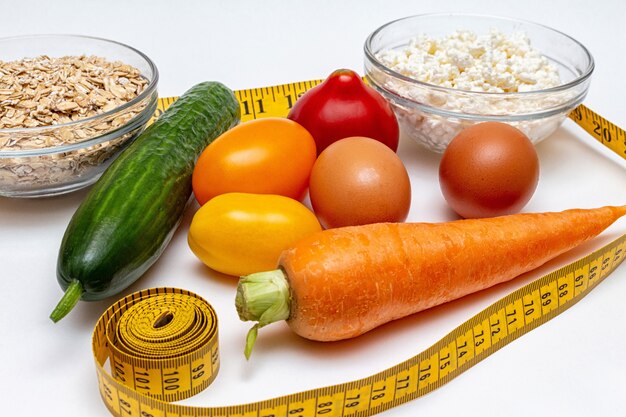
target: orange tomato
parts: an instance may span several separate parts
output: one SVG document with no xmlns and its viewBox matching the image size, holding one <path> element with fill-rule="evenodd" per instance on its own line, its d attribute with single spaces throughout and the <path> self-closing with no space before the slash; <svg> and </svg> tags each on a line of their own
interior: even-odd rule
<svg viewBox="0 0 626 417">
<path fill-rule="evenodd" d="M 307 189 L 311 170 L 316 158 L 316 147 L 314 139 L 308 131 L 298 123 L 285 118 L 264 118 L 243 123 L 225 132 L 205 149 L 199 158 L 193 171 L 192 186 L 196 199 L 202 205 L 215 196 L 230 192 L 240 192 L 262 194 L 276 194 L 300 200 L 304 197 Z"/>
</svg>

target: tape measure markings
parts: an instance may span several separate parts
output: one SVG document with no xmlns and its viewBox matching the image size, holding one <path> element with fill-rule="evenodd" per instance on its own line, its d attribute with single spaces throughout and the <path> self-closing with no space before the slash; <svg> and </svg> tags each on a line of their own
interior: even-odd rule
<svg viewBox="0 0 626 417">
<path fill-rule="evenodd" d="M 622 157 L 626 159 L 626 131 L 617 126 L 598 114 L 594 112 L 583 104 L 581 104 L 569 114 L 569 117 L 598 141 Z"/>
<path fill-rule="evenodd" d="M 296 100 L 303 94 L 324 81 L 320 79 L 308 81 L 284 84 L 262 88 L 236 90 L 235 94 L 241 106 L 241 122 L 266 117 L 286 117 Z M 602 117 L 581 103 L 567 115 L 598 141 L 622 157 L 626 159 L 626 131 Z M 155 116 L 158 116 L 178 98 L 176 97 L 166 97 L 158 100 Z"/>
<path fill-rule="evenodd" d="M 93 347 L 100 392 L 107 407 L 114 416 L 165 417 L 169 416 L 314 417 L 322 414 L 326 417 L 370 416 L 426 394 L 440 387 L 512 341 L 550 320 L 582 299 L 623 261 L 626 251 L 626 234 L 597 251 L 528 284 L 499 300 L 462 324 L 432 346 L 416 356 L 366 378 L 253 403 L 222 407 L 191 407 L 167 402 L 189 397 L 207 387 L 219 369 L 217 334 L 207 342 L 210 348 L 199 353 L 148 360 L 118 351 L 115 337 L 126 337 L 115 325 L 126 312 L 138 303 L 147 302 L 151 306 L 154 298 L 163 296 L 176 300 L 181 297 L 201 298 L 185 290 L 166 288 L 151 289 L 132 294 L 111 306 L 99 320 L 93 335 Z M 300 95 L 323 81 L 316 80 L 269 87 L 234 91 L 241 104 L 242 121 L 265 117 L 284 117 Z M 624 131 L 581 104 L 568 115 L 601 143 L 626 158 L 626 135 Z M 156 115 L 160 114 L 175 101 L 176 97 L 159 99 Z M 206 370 L 200 383 L 194 384 L 193 375 Z M 110 362 L 111 374 L 104 368 L 107 358 Z M 215 316 L 211 308 L 208 316 Z"/>
<path fill-rule="evenodd" d="M 104 369 L 105 360 L 114 356 L 103 332 L 109 328 L 109 320 L 118 320 L 132 305 L 167 293 L 173 298 L 182 296 L 200 298 L 187 291 L 168 288 L 145 290 L 131 295 L 114 304 L 100 319 L 94 332 L 93 345 L 101 394 L 109 410 L 116 416 L 165 417 L 172 414 L 180 417 L 197 416 L 313 417 L 321 414 L 340 417 L 355 415 L 370 416 L 426 394 L 440 387 L 517 338 L 548 321 L 578 302 L 609 275 L 626 257 L 626 234 L 591 254 L 530 283 L 499 300 L 462 324 L 432 346 L 416 356 L 376 374 L 362 379 L 248 404 L 222 407 L 192 407 L 164 402 L 157 398 L 151 398 L 125 385 L 116 371 L 112 371 L 115 378 Z M 163 379 L 173 373 L 191 365 L 179 357 L 173 360 L 155 361 L 150 365 L 159 369 Z M 211 368 L 216 373 L 219 359 L 216 336 L 210 355 Z M 179 390 L 186 396 L 201 389 L 191 383 L 186 386 L 181 379 Z M 129 366 L 135 377 L 137 364 L 130 361 L 124 364 L 124 375 L 130 375 Z M 166 395 L 156 397 L 171 398 Z"/>
</svg>

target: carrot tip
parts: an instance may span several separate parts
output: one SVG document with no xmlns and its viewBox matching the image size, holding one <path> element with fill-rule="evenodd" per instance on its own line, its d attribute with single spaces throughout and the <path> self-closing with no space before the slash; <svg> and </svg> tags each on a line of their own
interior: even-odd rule
<svg viewBox="0 0 626 417">
<path fill-rule="evenodd" d="M 235 302 L 239 317 L 243 321 L 258 321 L 248 333 L 244 353 L 249 358 L 253 345 L 256 340 L 259 328 L 274 322 L 288 319 L 290 312 L 289 287 L 284 273 L 281 269 L 272 271 L 256 273 L 241 277 L 238 286 Z"/>
</svg>

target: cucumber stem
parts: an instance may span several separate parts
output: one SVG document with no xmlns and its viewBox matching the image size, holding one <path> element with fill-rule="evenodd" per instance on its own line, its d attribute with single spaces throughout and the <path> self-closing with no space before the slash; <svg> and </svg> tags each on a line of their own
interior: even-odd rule
<svg viewBox="0 0 626 417">
<path fill-rule="evenodd" d="M 258 321 L 247 334 L 244 354 L 248 360 L 256 340 L 259 328 L 271 323 L 288 319 L 290 314 L 290 295 L 289 286 L 284 271 L 278 269 L 271 271 L 256 273 L 241 277 L 238 286 L 235 302 L 239 317 L 243 321 Z"/>
<path fill-rule="evenodd" d="M 69 285 L 66 290 L 63 296 L 55 308 L 52 312 L 50 316 L 51 320 L 56 323 L 68 314 L 73 308 L 77 303 L 81 297 L 83 292 L 83 288 L 81 283 L 77 280 L 73 280 Z"/>
</svg>

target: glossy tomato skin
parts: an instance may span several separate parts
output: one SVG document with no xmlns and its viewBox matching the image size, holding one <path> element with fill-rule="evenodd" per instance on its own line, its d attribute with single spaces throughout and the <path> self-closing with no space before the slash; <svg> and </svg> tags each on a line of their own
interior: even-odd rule
<svg viewBox="0 0 626 417">
<path fill-rule="evenodd" d="M 507 124 L 495 122 L 484 122 L 472 126 L 460 132 L 451 142 L 443 154 L 439 168 L 439 180 L 442 193 L 451 208 L 463 218 L 478 218 L 500 216 L 518 212 L 527 204 L 537 187 L 539 178 L 539 162 L 537 153 L 531 141 L 519 130 Z"/>
<path fill-rule="evenodd" d="M 209 145 L 199 157 L 193 172 L 192 185 L 195 197 L 201 206 L 215 196 L 230 192 L 239 192 L 282 195 L 299 200 L 305 197 L 311 169 L 316 158 L 316 148 L 314 139 L 306 129 L 294 121 L 284 118 L 264 118 L 243 123 L 227 131 Z"/>
<path fill-rule="evenodd" d="M 244 275 L 276 268 L 280 253 L 298 240 L 321 230 L 321 226 L 313 213 L 300 202 L 284 196 L 264 194 L 234 193 L 226 193 L 213 198 L 195 213 L 188 234 L 188 244 L 196 256 L 209 267 L 219 272 L 230 275 Z"/>
<path fill-rule="evenodd" d="M 339 140 L 332 144 L 321 153 L 314 165 L 311 176 L 309 192 L 312 206 L 316 215 L 325 228 L 330 228 L 359 225 L 380 222 L 400 222 L 407 219 L 411 202 L 411 189 L 409 176 L 400 158 L 390 149 L 378 141 L 363 137 L 352 137 Z"/>
<path fill-rule="evenodd" d="M 378 92 L 366 85 L 356 73 L 350 70 L 342 69 L 334 72 L 321 84 L 310 90 L 297 100 L 287 117 L 299 123 L 307 129 L 315 139 L 318 154 L 335 141 L 348 137 L 361 136 L 372 138 L 382 142 L 395 152 L 398 146 L 399 134 L 399 129 L 396 117 L 390 105 Z"/>
</svg>

